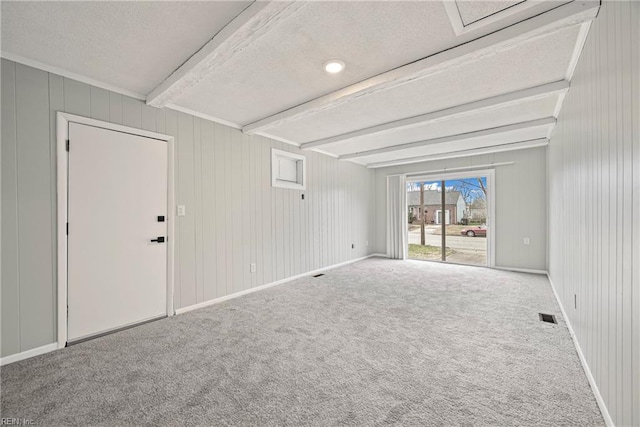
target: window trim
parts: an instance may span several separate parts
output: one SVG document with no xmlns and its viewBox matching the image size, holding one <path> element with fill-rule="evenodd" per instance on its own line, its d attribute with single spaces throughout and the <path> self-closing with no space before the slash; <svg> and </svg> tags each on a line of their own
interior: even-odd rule
<svg viewBox="0 0 640 427">
<path fill-rule="evenodd" d="M 273 148 L 272 147 L 271 167 L 272 187 L 302 190 L 306 190 L 306 157 L 302 155 Z M 297 167 L 302 168 L 301 172 L 298 168 L 297 173 L 298 177 L 296 182 L 290 182 L 292 181 L 278 179 L 277 174 L 277 170 L 275 166 L 277 164 L 278 160 L 283 158 L 296 161 Z"/>
</svg>

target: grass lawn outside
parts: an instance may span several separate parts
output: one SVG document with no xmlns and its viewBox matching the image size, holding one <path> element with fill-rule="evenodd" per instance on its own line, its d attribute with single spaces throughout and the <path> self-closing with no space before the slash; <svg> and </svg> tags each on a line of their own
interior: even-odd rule
<svg viewBox="0 0 640 427">
<path fill-rule="evenodd" d="M 429 259 L 440 258 L 441 254 L 441 248 L 438 246 L 425 245 L 413 244 L 409 244 L 408 253 L 408 257 L 412 259 Z M 448 247 L 446 249 L 446 255 L 449 256 L 456 253 L 455 251 Z"/>
</svg>

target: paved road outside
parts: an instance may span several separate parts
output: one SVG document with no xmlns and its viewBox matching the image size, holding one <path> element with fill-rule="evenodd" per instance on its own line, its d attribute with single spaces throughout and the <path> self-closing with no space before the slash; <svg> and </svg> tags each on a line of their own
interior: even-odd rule
<svg viewBox="0 0 640 427">
<path fill-rule="evenodd" d="M 446 236 L 446 246 L 456 250 L 464 250 L 487 251 L 487 239 L 483 237 Z M 441 235 L 425 234 L 425 244 L 435 246 L 441 246 Z M 420 236 L 420 231 L 416 232 L 409 232 L 409 243 L 419 244 L 421 243 Z"/>
<path fill-rule="evenodd" d="M 487 237 L 446 236 L 446 245 L 455 251 L 455 254 L 448 256 L 447 260 L 451 262 L 476 265 L 487 265 Z M 439 247 L 441 244 L 441 235 L 433 234 L 438 227 L 431 226 L 426 228 L 425 239 L 425 244 Z M 421 244 L 419 228 L 409 231 L 408 238 L 410 244 Z"/>
</svg>

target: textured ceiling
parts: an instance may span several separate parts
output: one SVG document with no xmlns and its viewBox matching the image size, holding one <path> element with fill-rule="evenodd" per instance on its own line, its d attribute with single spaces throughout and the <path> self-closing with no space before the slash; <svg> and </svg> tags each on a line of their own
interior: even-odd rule
<svg viewBox="0 0 640 427">
<path fill-rule="evenodd" d="M 432 76 L 405 84 L 392 90 L 384 91 L 352 101 L 344 106 L 319 113 L 312 116 L 288 123 L 275 129 L 270 129 L 267 133 L 286 139 L 301 142 L 307 142 L 372 126 L 377 124 L 438 110 L 541 84 L 562 80 L 565 76 L 578 33 L 578 27 L 573 27 L 544 37 L 532 40 L 507 50 L 462 66 L 448 69 Z"/>
<path fill-rule="evenodd" d="M 510 0 L 506 1 L 484 0 L 456 0 L 455 2 L 462 21 L 464 25 L 468 25 L 507 9 L 518 4 L 525 2 L 527 0 Z"/>
<path fill-rule="evenodd" d="M 323 146 L 323 150 L 339 155 L 392 146 L 398 144 L 431 139 L 481 130 L 553 116 L 559 95 L 554 94 L 546 97 L 508 105 L 484 111 L 476 111 L 426 124 L 414 126 L 410 128 L 397 130 L 379 134 L 350 139 Z"/>
<path fill-rule="evenodd" d="M 33 60 L 137 93 L 146 94 L 163 80 L 252 2 L 237 1 L 225 2 L 121 1 L 98 2 L 88 1 L 69 2 L 59 1 L 38 2 L 22 1 L 2 1 L 2 51 Z"/>
<path fill-rule="evenodd" d="M 451 142 L 431 144 L 419 147 L 359 157 L 354 160 L 367 164 L 396 160 L 422 156 L 433 155 L 464 150 L 474 149 L 525 141 L 543 138 L 547 137 L 551 125 L 542 125 L 519 130 L 508 132 L 502 134 L 465 139 Z"/>
<path fill-rule="evenodd" d="M 445 49 L 455 43 L 456 38 L 441 2 L 349 2 L 331 1 L 309 3 L 275 29 L 252 44 L 222 67 L 213 71 L 204 81 L 184 93 L 173 103 L 239 124 L 246 124 L 309 100 Z M 323 69 L 323 64 L 329 59 L 340 59 L 347 65 L 345 71 L 338 75 L 329 75 Z M 219 103 L 211 102 L 211 98 L 225 100 Z"/>
<path fill-rule="evenodd" d="M 283 3 L 169 1 L 153 2 L 2 2 L 2 55 L 41 63 L 113 87 L 143 95 L 171 86 L 171 95 L 164 94 L 172 108 L 178 108 L 241 127 L 269 120 L 269 116 L 303 110 L 303 114 L 265 127 L 262 133 L 285 141 L 302 144 L 471 103 L 568 79 L 589 26 L 585 23 L 595 15 L 597 3 L 560 0 L 449 0 L 441 1 L 326 1 L 298 2 L 288 9 Z M 338 156 L 541 119 L 556 115 L 562 99 L 557 92 L 430 122 L 316 146 L 324 152 Z M 546 137 L 553 124 L 534 126 L 488 137 L 464 138 L 454 141 L 368 155 L 354 160 L 367 163 L 464 150 Z M 322 69 L 328 59 L 340 59 L 346 63 L 345 72 L 331 76 Z M 361 90 L 372 81 L 386 81 L 389 75 L 402 77 L 380 90 Z M 426 63 L 435 70 L 418 76 L 401 74 L 407 69 L 423 71 Z M 556 29 L 532 36 L 536 28 L 559 23 Z M 498 40 L 480 52 L 477 47 L 486 40 Z M 445 66 L 438 68 L 441 58 L 448 58 Z M 309 102 L 321 107 L 309 111 Z M 468 52 L 458 58 L 454 52 Z"/>
</svg>

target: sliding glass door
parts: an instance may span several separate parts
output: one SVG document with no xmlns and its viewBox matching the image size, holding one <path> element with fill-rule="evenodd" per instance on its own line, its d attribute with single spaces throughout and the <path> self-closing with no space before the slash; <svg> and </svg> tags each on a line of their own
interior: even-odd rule
<svg viewBox="0 0 640 427">
<path fill-rule="evenodd" d="M 463 264 L 489 266 L 489 243 L 490 229 L 488 225 L 489 213 L 489 177 L 485 175 L 463 175 L 459 177 L 442 176 L 449 179 L 409 179 L 407 187 L 408 223 L 408 258 L 413 259 L 430 260 Z"/>
</svg>

